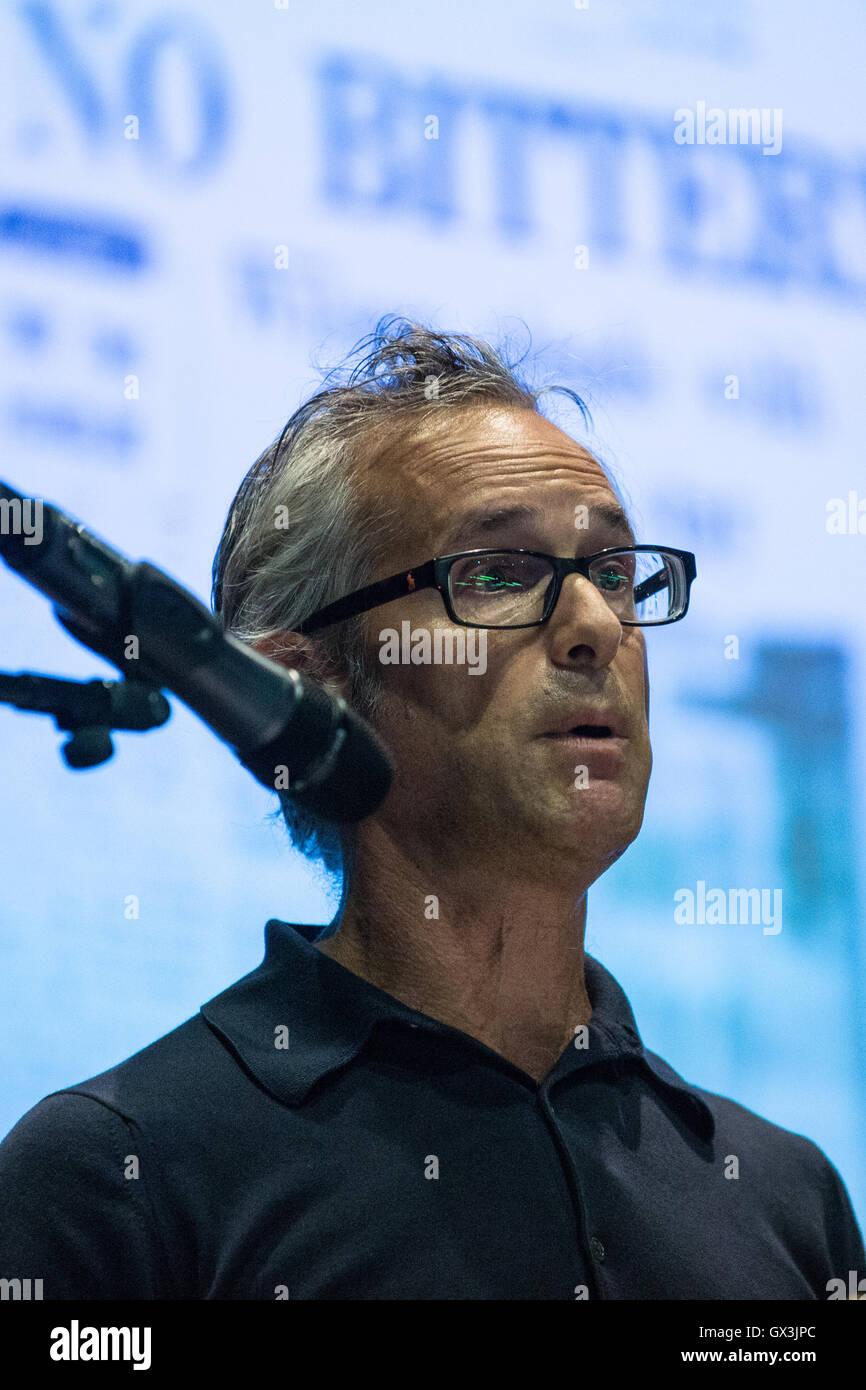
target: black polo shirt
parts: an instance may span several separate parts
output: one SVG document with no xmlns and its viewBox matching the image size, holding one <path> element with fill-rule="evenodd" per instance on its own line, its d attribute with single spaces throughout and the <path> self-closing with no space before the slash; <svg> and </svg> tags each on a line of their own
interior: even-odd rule
<svg viewBox="0 0 866 1390">
<path fill-rule="evenodd" d="M 129 1059 L 87 1082 L 50 1094 L 26 1114 L 0 1146 L 0 1278 L 44 1279 L 44 1298 L 151 1299 L 826 1299 L 828 1280 L 866 1274 L 862 1240 L 841 1177 L 814 1142 L 768 1122 L 730 1100 L 689 1085 L 641 1043 L 628 1000 L 610 972 L 588 955 L 585 980 L 593 1011 L 584 1046 L 569 1044 L 541 1084 L 483 1044 L 408 1007 L 315 949 L 317 929 L 270 921 L 262 965 L 202 1007 L 200 1013 Z"/>
</svg>

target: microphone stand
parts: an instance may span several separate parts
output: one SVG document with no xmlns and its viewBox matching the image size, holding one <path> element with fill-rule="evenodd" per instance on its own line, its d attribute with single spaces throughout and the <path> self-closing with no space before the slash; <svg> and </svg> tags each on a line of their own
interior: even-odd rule
<svg viewBox="0 0 866 1390">
<path fill-rule="evenodd" d="M 146 731 L 164 725 L 171 716 L 171 707 L 161 691 L 143 682 L 128 680 L 115 681 L 98 679 L 82 682 L 29 673 L 0 673 L 0 701 L 20 710 L 48 714 L 54 719 L 58 729 L 71 735 L 60 751 L 68 767 L 79 770 L 97 766 L 109 760 L 115 752 L 110 733 L 116 731 Z"/>
</svg>

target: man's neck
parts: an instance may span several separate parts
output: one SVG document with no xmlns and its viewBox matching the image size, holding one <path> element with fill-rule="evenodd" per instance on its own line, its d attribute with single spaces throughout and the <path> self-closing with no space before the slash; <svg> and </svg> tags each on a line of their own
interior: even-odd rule
<svg viewBox="0 0 866 1390">
<path fill-rule="evenodd" d="M 322 952 L 407 1005 L 475 1037 L 539 1081 L 548 1073 L 580 1025 L 588 1022 L 592 1012 L 584 977 L 585 890 L 574 884 L 521 878 L 519 864 L 506 876 L 500 867 L 487 873 L 476 863 L 430 874 L 391 847 L 387 856 L 371 851 L 357 853 L 336 934 L 317 946 Z"/>
</svg>

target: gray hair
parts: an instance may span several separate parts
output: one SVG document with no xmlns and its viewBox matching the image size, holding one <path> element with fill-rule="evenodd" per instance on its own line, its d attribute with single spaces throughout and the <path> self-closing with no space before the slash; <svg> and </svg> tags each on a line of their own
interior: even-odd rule
<svg viewBox="0 0 866 1390">
<path fill-rule="evenodd" d="M 345 361 L 324 375 L 322 388 L 295 411 L 280 434 L 248 471 L 231 505 L 213 565 L 212 606 L 226 630 L 249 643 L 270 639 L 269 655 L 292 662 L 294 627 L 321 607 L 380 576 L 381 560 L 396 539 L 400 516 L 386 507 L 372 508 L 359 481 L 361 465 L 370 465 L 400 429 L 411 423 L 421 427 L 437 412 L 495 403 L 537 411 L 540 395 L 559 390 L 575 401 L 587 426 L 590 418 L 583 400 L 568 386 L 547 386 L 534 391 L 515 374 L 515 366 L 485 341 L 465 335 L 442 333 L 396 315 L 387 315 L 351 351 Z M 352 618 L 316 634 L 323 653 L 322 666 L 306 668 L 314 680 L 347 676 L 350 702 L 363 717 L 374 717 L 379 705 L 380 669 L 363 642 L 362 618 Z M 310 814 L 281 791 L 282 811 L 293 845 L 308 857 L 320 859 L 329 873 L 338 876 L 344 866 L 347 841 L 334 826 Z"/>
</svg>

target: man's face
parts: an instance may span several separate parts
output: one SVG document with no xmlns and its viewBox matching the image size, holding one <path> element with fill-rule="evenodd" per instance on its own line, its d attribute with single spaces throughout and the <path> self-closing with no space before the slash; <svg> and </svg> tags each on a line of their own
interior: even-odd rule
<svg viewBox="0 0 866 1390">
<path fill-rule="evenodd" d="M 641 628 L 623 627 L 600 591 L 582 576 L 568 576 L 549 622 L 531 628 L 486 631 L 486 671 L 473 675 L 469 664 L 381 664 L 383 702 L 375 721 L 397 764 L 395 782 L 378 818 L 402 844 L 427 846 L 443 864 L 474 854 L 513 865 L 516 856 L 534 855 L 539 866 L 564 856 L 592 880 L 626 849 L 640 829 L 651 766 L 645 645 Z M 369 480 L 374 504 L 398 509 L 401 541 L 383 561 L 377 578 L 441 555 L 485 546 L 534 549 L 558 556 L 578 556 L 632 541 L 625 518 L 619 526 L 609 513 L 620 506 L 599 464 L 564 432 L 532 411 L 488 404 L 437 418 L 420 436 L 399 438 L 377 459 Z M 383 629 L 453 628 L 438 591 L 430 588 L 366 613 L 365 630 L 375 658 Z M 576 740 L 563 731 L 585 723 L 613 726 L 618 738 Z M 587 529 L 576 528 L 576 507 L 587 508 Z M 519 506 L 534 515 L 497 516 Z"/>
</svg>

